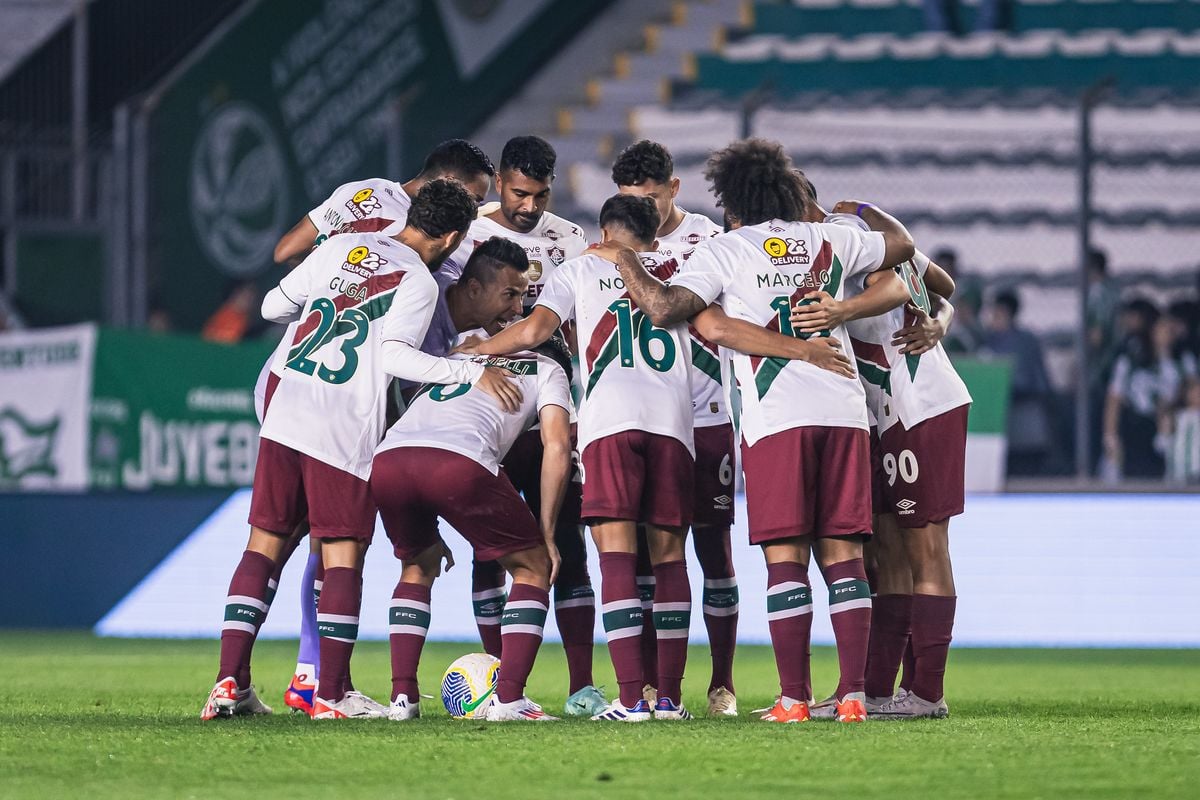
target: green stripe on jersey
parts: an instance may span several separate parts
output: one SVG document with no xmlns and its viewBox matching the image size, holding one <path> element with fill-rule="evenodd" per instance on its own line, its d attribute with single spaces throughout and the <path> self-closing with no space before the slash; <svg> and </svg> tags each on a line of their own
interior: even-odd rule
<svg viewBox="0 0 1200 800">
<path fill-rule="evenodd" d="M 892 396 L 892 390 L 890 380 L 890 370 L 882 368 L 876 364 L 862 359 L 856 359 L 859 373 L 861 377 L 871 384 L 880 387 L 888 396 Z"/>
<path fill-rule="evenodd" d="M 717 384 L 722 385 L 720 362 L 705 348 L 693 340 L 691 346 L 692 361 L 694 366 Z"/>
</svg>

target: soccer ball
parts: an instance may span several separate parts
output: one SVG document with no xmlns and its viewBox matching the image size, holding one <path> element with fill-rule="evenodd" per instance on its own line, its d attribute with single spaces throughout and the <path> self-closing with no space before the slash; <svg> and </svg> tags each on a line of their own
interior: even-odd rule
<svg viewBox="0 0 1200 800">
<path fill-rule="evenodd" d="M 444 706 L 452 717 L 462 719 L 482 718 L 494 699 L 500 662 L 493 656 L 482 653 L 464 655 L 452 663 L 443 675 L 441 686 L 441 694 Z"/>
</svg>

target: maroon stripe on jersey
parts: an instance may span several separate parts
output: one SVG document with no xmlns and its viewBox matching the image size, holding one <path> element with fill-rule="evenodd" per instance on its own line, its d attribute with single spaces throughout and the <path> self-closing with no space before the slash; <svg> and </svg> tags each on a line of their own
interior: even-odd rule
<svg viewBox="0 0 1200 800">
<path fill-rule="evenodd" d="M 867 342 L 851 337 L 851 343 L 853 351 L 856 357 L 874 364 L 885 370 L 890 370 L 890 366 L 884 348 L 879 344 Z"/>
<path fill-rule="evenodd" d="M 352 221 L 344 224 L 330 234 L 332 235 L 347 233 L 375 233 L 383 230 L 393 224 L 395 220 L 376 217 L 369 217 L 364 219 Z"/>
<path fill-rule="evenodd" d="M 344 294 L 338 294 L 333 300 L 334 308 L 339 312 L 347 308 L 366 303 L 374 296 L 395 288 L 401 283 L 407 272 L 398 270 L 381 275 L 376 275 L 365 281 L 363 285 L 365 292 L 354 299 Z M 292 344 L 298 344 L 316 328 L 320 318 L 320 314 L 312 313 L 298 329 Z"/>
<path fill-rule="evenodd" d="M 818 288 L 822 285 L 820 274 L 830 268 L 833 254 L 830 242 L 826 240 L 822 242 L 821 248 L 808 274 L 813 278 L 813 282 Z M 795 306 L 808 293 L 817 289 L 800 287 L 796 289 L 789 298 L 789 306 Z M 780 325 L 779 316 L 775 315 L 765 327 L 769 330 L 780 333 Z M 759 365 L 764 359 L 760 356 L 751 356 L 751 362 L 752 370 L 757 371 Z"/>
</svg>

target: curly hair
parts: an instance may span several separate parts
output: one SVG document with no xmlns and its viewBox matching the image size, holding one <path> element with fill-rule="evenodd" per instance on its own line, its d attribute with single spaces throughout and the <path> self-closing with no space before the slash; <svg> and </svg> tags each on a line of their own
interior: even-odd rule
<svg viewBox="0 0 1200 800">
<path fill-rule="evenodd" d="M 495 168 L 489 157 L 477 146 L 463 139 L 450 139 L 439 144 L 426 156 L 420 175 L 429 178 L 441 176 L 450 176 L 465 180 L 484 174 L 490 178 L 495 175 Z"/>
<path fill-rule="evenodd" d="M 653 242 L 660 225 L 660 216 L 656 205 L 653 200 L 647 197 L 617 194 L 605 201 L 600 212 L 599 222 L 601 229 L 613 225 L 623 228 L 636 238 L 638 242 L 647 243 Z"/>
<path fill-rule="evenodd" d="M 509 140 L 503 148 L 500 166 L 501 170 L 515 170 L 536 181 L 548 181 L 553 179 L 557 156 L 556 152 L 551 144 L 538 136 L 518 136 Z"/>
<path fill-rule="evenodd" d="M 478 208 L 474 199 L 459 181 L 447 178 L 440 178 L 426 182 L 413 200 L 407 218 L 407 226 L 415 228 L 431 238 L 437 238 L 450 233 L 464 233 L 475 219 Z"/>
<path fill-rule="evenodd" d="M 472 278 L 482 284 L 489 284 L 495 277 L 496 273 L 506 267 L 511 267 L 523 275 L 530 267 L 525 249 L 513 241 L 494 235 L 475 248 L 463 269 L 460 281 L 464 282 Z"/>
<path fill-rule="evenodd" d="M 551 337 L 541 344 L 533 348 L 534 352 L 549 358 L 559 364 L 565 372 L 569 385 L 573 378 L 573 363 L 569 347 L 561 332 L 556 331 Z"/>
<path fill-rule="evenodd" d="M 614 183 L 619 186 L 638 186 L 649 180 L 662 184 L 669 182 L 673 176 L 673 160 L 667 148 L 659 143 L 643 139 L 625 148 L 618 156 L 613 165 L 611 176 Z"/>
<path fill-rule="evenodd" d="M 706 164 L 705 175 L 718 201 L 728 214 L 744 225 L 754 225 L 773 219 L 795 221 L 803 218 L 808 193 L 796 173 L 790 158 L 778 142 L 755 138 L 735 142 L 711 155 Z"/>
</svg>

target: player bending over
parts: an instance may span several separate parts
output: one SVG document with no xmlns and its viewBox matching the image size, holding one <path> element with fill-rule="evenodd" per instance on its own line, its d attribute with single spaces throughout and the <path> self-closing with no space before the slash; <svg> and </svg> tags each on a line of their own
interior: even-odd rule
<svg viewBox="0 0 1200 800">
<path fill-rule="evenodd" d="M 676 268 L 652 250 L 660 219 L 652 200 L 619 195 L 606 200 L 599 216 L 604 245 L 563 265 L 551 278 L 530 315 L 474 349 L 481 354 L 518 352 L 543 342 L 567 321 L 574 320 L 579 335 L 584 396 L 579 414 L 579 435 L 584 479 L 582 516 L 588 521 L 600 555 L 604 625 L 619 687 L 619 697 L 593 719 L 639 722 L 650 718 L 651 708 L 642 695 L 643 669 L 639 639 L 644 623 L 635 577 L 637 522 L 645 524 L 656 581 L 653 611 L 658 638 L 658 700 L 652 712 L 657 719 L 684 720 L 692 717 L 680 700 L 691 606 L 683 539 L 690 520 L 693 473 L 688 344 L 685 327 L 656 328 L 629 295 L 612 262 L 626 255 L 649 269 L 669 274 Z M 704 335 L 715 342 L 788 358 L 811 358 L 850 375 L 849 363 L 829 345 L 812 345 L 731 320 L 714 311 L 707 322 L 696 321 Z"/>
<path fill-rule="evenodd" d="M 860 383 L 802 363 L 750 356 L 735 346 L 734 370 L 742 390 L 742 447 L 751 543 L 762 546 L 768 573 L 768 618 L 781 684 L 780 698 L 762 719 L 773 722 L 807 721 L 812 691 L 808 667 L 812 609 L 807 563 L 813 550 L 827 582 L 840 667 L 836 718 L 846 722 L 865 720 L 864 672 L 870 621 L 870 601 L 861 544 L 871 531 L 870 512 L 863 501 L 871 487 L 865 397 Z M 798 335 L 790 322 L 791 307 L 816 288 L 841 299 L 848 281 L 912 257 L 913 242 L 902 225 L 872 207 L 861 212 L 878 232 L 865 232 L 841 226 L 804 222 L 807 191 L 779 143 L 752 139 L 735 143 L 711 156 L 706 172 L 731 231 L 699 246 L 669 287 L 654 279 L 637 260 L 624 253 L 617 265 L 631 295 L 656 324 L 673 324 L 717 302 L 730 316 L 788 335 Z M 845 339 L 844 327 L 820 333 Z"/>
<path fill-rule="evenodd" d="M 394 237 L 352 233 L 317 251 L 263 299 L 263 317 L 276 322 L 299 320 L 282 374 L 265 413 L 251 502 L 249 543 L 231 581 L 222 632 L 219 677 L 202 711 L 202 719 L 270 711 L 255 698 L 249 671 L 251 649 L 265 614 L 268 583 L 297 524 L 307 516 L 313 538 L 320 540 L 326 574 L 318 608 L 320 680 L 314 705 L 314 719 L 379 715 L 379 711 L 358 694 L 347 695 L 346 674 L 356 635 L 360 600 L 361 550 L 371 539 L 376 511 L 368 492 L 371 458 L 383 432 L 386 388 L 391 375 L 411 380 L 472 383 L 511 405 L 511 390 L 503 371 L 425 355 L 416 350 L 427 330 L 438 292 L 431 273 L 460 243 L 475 213 L 475 202 L 457 181 L 430 181 L 415 198 L 405 227 Z"/>
<path fill-rule="evenodd" d="M 379 445 L 370 487 L 403 570 L 391 603 L 390 628 L 393 686 L 388 718 L 399 721 L 419 717 L 418 663 L 429 625 L 431 588 L 446 549 L 438 534 L 437 519 L 442 517 L 470 542 L 478 559 L 499 562 L 514 580 L 500 619 L 501 667 L 495 702 L 486 709 L 487 720 L 554 720 L 523 693 L 542 639 L 551 586 L 560 563 L 554 543 L 557 517 L 571 469 L 569 357 L 562 343 L 509 357 L 476 358 L 514 373 L 512 391 L 519 397 L 516 413 L 507 412 L 493 398 L 466 385 L 427 385 Z M 542 444 L 541 503 L 537 520 L 500 468 L 500 460 L 521 434 L 537 421 Z"/>
<path fill-rule="evenodd" d="M 739 602 L 730 538 L 733 517 L 734 471 L 736 467 L 733 424 L 727 409 L 719 349 L 689 325 L 689 336 L 692 359 L 691 386 L 695 454 L 694 505 L 692 516 L 693 546 L 704 575 L 703 614 L 710 644 L 712 671 L 708 691 L 708 716 L 737 716 L 733 669 Z M 661 256 L 680 265 L 689 258 L 697 245 L 722 232 L 720 228 L 704 215 L 685 211 L 674 203 L 680 187 L 669 151 L 659 143 L 643 140 L 627 147 L 616 159 L 611 176 L 620 193 L 651 198 L 657 207 L 661 222 L 656 235 L 656 250 Z M 643 535 L 639 536 L 638 582 L 644 609 L 652 602 L 654 582 Z M 655 638 L 651 615 L 646 617 L 643 635 L 643 653 L 650 695 L 656 673 Z"/>
</svg>

